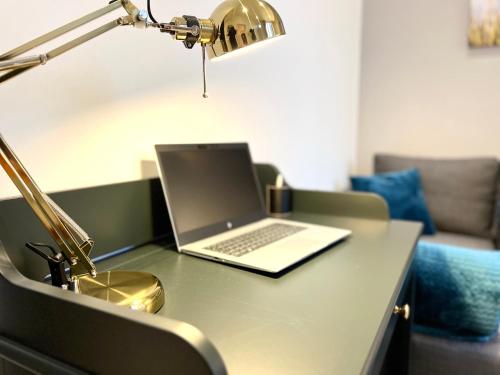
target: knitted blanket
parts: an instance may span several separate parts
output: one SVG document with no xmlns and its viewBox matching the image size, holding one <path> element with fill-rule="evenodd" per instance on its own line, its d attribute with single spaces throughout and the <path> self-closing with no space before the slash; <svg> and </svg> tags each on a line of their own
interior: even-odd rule
<svg viewBox="0 0 500 375">
<path fill-rule="evenodd" d="M 414 263 L 416 278 L 415 322 L 417 331 L 444 336 L 469 340 L 486 340 L 497 333 L 500 315 L 500 251 L 486 251 L 462 248 L 453 246 L 420 242 L 417 248 L 417 255 Z"/>
</svg>

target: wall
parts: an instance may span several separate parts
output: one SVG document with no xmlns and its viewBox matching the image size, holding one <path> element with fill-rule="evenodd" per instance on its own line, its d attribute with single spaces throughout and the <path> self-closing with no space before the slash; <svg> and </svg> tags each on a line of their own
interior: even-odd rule
<svg viewBox="0 0 500 375">
<path fill-rule="evenodd" d="M 210 99 L 202 100 L 201 53 L 199 47 L 190 52 L 166 35 L 153 30 L 137 30 L 126 27 L 114 30 L 3 85 L 0 89 L 0 130 L 44 190 L 54 191 L 138 179 L 142 177 L 141 162 L 154 159 L 154 143 L 181 143 L 249 141 L 255 161 L 270 161 L 280 167 L 289 181 L 295 186 L 328 190 L 345 186 L 347 174 L 354 162 L 355 154 L 360 43 L 361 1 L 311 0 L 307 7 L 296 1 L 272 0 L 285 22 L 288 35 L 271 46 L 255 50 L 244 57 L 208 64 Z M 12 14 L 2 22 L 3 35 L 0 41 L 0 51 L 5 51 L 71 20 L 105 5 L 106 1 L 89 0 L 69 2 L 62 0 L 16 2 L 9 0 L 2 5 Z M 151 0 L 155 18 L 167 21 L 173 16 L 188 14 L 207 17 L 219 1 L 169 1 Z M 3 172 L 0 177 L 0 198 L 18 194 Z M 115 18 L 125 13 L 120 10 L 103 19 Z M 136 5 L 144 6 L 145 2 L 138 0 Z M 46 52 L 53 44 L 38 51 Z M 330 22 L 322 22 L 327 14 Z M 103 20 L 90 26 L 102 24 Z"/>
<path fill-rule="evenodd" d="M 389 152 L 410 155 L 445 157 L 488 155 L 500 156 L 500 48 L 471 50 L 467 46 L 467 34 L 469 11 L 469 0 L 426 0 L 412 1 L 379 0 L 364 2 L 359 147 L 359 173 L 370 173 L 374 152 Z"/>
</svg>

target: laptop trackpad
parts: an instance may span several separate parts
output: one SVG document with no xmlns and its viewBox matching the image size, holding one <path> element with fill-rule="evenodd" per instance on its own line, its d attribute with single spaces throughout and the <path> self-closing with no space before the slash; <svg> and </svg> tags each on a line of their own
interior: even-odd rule
<svg viewBox="0 0 500 375">
<path fill-rule="evenodd" d="M 309 238 L 304 236 L 296 236 L 296 237 L 288 239 L 279 243 L 272 244 L 272 247 L 267 247 L 260 249 L 264 251 L 255 251 L 249 254 L 247 259 L 257 260 L 261 260 L 266 263 L 270 262 L 282 265 L 288 262 L 284 260 L 293 261 L 297 261 L 315 252 L 320 250 L 326 245 L 316 239 Z"/>
</svg>

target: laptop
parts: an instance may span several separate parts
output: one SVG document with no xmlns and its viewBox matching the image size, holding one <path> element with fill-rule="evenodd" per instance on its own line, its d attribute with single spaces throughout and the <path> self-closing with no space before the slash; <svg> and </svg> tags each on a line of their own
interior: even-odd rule
<svg viewBox="0 0 500 375">
<path fill-rule="evenodd" d="M 271 273 L 277 273 L 321 250 L 349 236 L 351 232 L 347 230 L 269 217 L 266 212 L 251 158 L 248 145 L 244 143 L 232 144 L 162 145 L 156 145 L 157 159 L 163 188 L 178 250 L 180 252 L 215 261 Z"/>
</svg>

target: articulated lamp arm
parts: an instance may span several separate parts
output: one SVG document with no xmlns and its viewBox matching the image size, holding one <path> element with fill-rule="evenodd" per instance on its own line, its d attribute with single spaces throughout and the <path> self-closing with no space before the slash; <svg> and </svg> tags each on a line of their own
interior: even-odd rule
<svg viewBox="0 0 500 375">
<path fill-rule="evenodd" d="M 156 23 L 148 22 L 148 16 L 144 10 L 140 10 L 129 0 L 115 0 L 107 6 L 84 16 L 22 45 L 12 50 L 0 55 L 0 71 L 6 71 L 0 78 L 0 84 L 34 67 L 45 64 L 50 60 L 82 44 L 119 26 L 132 26 L 142 28 L 150 27 L 157 28 L 162 32 L 166 32 L 172 35 L 178 40 L 183 41 L 186 47 L 190 49 L 197 43 L 201 43 L 204 51 L 206 44 L 215 42 L 218 29 L 210 19 L 200 19 L 190 16 L 176 17 L 169 23 Z M 103 16 L 121 7 L 125 8 L 128 14 L 118 18 L 99 27 L 46 53 L 42 54 L 24 57 L 17 57 L 23 54 Z M 205 64 L 203 71 L 205 76 Z M 207 97 L 205 91 L 203 96 Z"/>
<path fill-rule="evenodd" d="M 72 277 L 88 274 L 95 276 L 96 270 L 94 265 L 88 256 L 94 243 L 85 232 L 59 207 L 47 196 L 41 191 L 22 164 L 13 151 L 0 134 L 0 164 L 14 183 L 41 222 L 55 241 L 69 263 Z"/>
<path fill-rule="evenodd" d="M 103 8 L 88 14 L 22 45 L 12 50 L 0 55 L 0 71 L 8 71 L 0 77 L 0 83 L 4 82 L 36 66 L 43 65 L 50 60 L 96 37 L 121 25 L 132 25 L 144 23 L 140 20 L 139 11 L 129 0 L 121 0 L 115 1 Z M 105 15 L 121 7 L 125 8 L 128 14 L 127 16 L 121 17 L 62 45 L 44 54 L 19 58 L 17 57 L 31 50 L 63 35 Z"/>
<path fill-rule="evenodd" d="M 43 35 L 0 56 L 0 71 L 6 71 L 0 78 L 0 84 L 32 68 L 43 64 L 69 50 L 121 25 L 139 25 L 145 23 L 141 18 L 139 10 L 128 0 L 116 1 L 101 9 L 86 15 L 55 30 Z M 0 164 L 21 193 L 24 198 L 56 243 L 70 265 L 70 273 L 72 281 L 84 275 L 96 276 L 96 270 L 95 266 L 89 257 L 94 242 L 63 210 L 41 191 L 26 169 L 0 133 Z M 123 6 L 129 15 L 117 19 L 60 46 L 44 54 L 26 57 L 17 57 L 60 36 L 92 21 Z"/>
<path fill-rule="evenodd" d="M 0 84 L 30 69 L 43 64 L 56 57 L 82 44 L 119 26 L 129 25 L 137 27 L 145 27 L 150 26 L 158 28 L 163 32 L 176 33 L 182 33 L 186 36 L 191 33 L 201 35 L 202 29 L 197 26 L 149 23 L 145 12 L 140 10 L 129 0 L 116 0 L 103 8 L 97 10 L 22 45 L 12 50 L 0 55 L 0 71 L 7 72 L 0 76 Z M 0 164 L 21 193 L 24 198 L 56 243 L 70 265 L 70 272 L 72 281 L 81 276 L 87 275 L 96 276 L 96 268 L 89 256 L 94 243 L 84 230 L 77 225 L 62 209 L 40 190 L 12 149 L 0 134 Z M 24 57 L 19 56 L 105 15 L 121 7 L 126 10 L 127 14 L 103 25 L 44 54 Z"/>
</svg>

